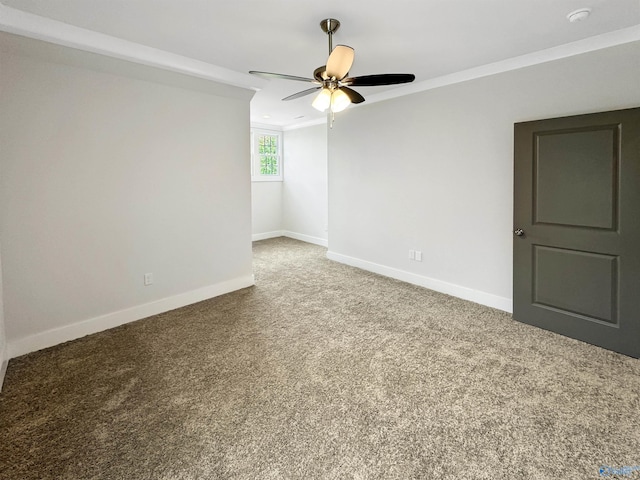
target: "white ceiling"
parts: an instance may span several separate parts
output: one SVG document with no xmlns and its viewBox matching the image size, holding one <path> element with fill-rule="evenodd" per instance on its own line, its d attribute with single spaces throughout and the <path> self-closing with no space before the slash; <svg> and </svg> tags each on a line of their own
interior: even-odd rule
<svg viewBox="0 0 640 480">
<path fill-rule="evenodd" d="M 350 76 L 380 73 L 414 73 L 418 82 L 577 41 L 640 24 L 640 0 L 325 0 L 321 1 L 297 0 L 1 0 L 6 6 L 243 73 L 258 70 L 310 77 L 315 68 L 326 63 L 328 52 L 327 36 L 320 30 L 319 21 L 330 17 L 337 18 L 343 24 L 334 36 L 334 43 L 352 46 L 357 54 Z M 302 82 L 272 80 L 254 96 L 251 106 L 251 121 L 282 126 L 288 126 L 320 119 L 324 116 L 310 107 L 312 96 L 288 102 L 279 101 L 284 97 L 313 86 Z M 569 23 L 565 15 L 581 7 L 591 7 L 592 15 L 586 21 Z M 371 98 L 394 87 L 362 87 L 357 90 L 367 98 Z"/>
</svg>

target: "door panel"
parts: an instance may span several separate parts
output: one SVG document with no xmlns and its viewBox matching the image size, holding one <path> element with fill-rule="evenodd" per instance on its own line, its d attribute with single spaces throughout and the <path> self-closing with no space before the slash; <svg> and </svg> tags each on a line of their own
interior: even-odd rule
<svg viewBox="0 0 640 480">
<path fill-rule="evenodd" d="M 617 146 L 618 125 L 595 130 L 567 132 L 550 132 L 535 134 L 536 150 L 534 154 L 534 179 L 536 188 L 534 194 L 535 222 L 540 223 L 611 229 L 615 228 L 615 208 L 617 204 L 617 169 L 619 158 Z"/>
<path fill-rule="evenodd" d="M 524 232 L 514 238 L 514 319 L 636 357 L 640 357 L 640 108 L 521 123 L 514 125 L 514 228 Z"/>
<path fill-rule="evenodd" d="M 576 313 L 591 319 L 617 323 L 617 256 L 598 254 L 533 245 L 533 301 L 535 306 L 547 306 L 569 314 Z"/>
</svg>

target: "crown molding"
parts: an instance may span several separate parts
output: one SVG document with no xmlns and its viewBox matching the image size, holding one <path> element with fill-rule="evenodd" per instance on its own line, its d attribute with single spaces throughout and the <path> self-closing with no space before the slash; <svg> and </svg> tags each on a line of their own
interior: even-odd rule
<svg viewBox="0 0 640 480">
<path fill-rule="evenodd" d="M 599 35 L 566 44 L 500 61 L 418 82 L 407 84 L 390 90 L 367 96 L 366 103 L 355 105 L 349 108 L 361 108 L 374 103 L 459 83 L 557 60 L 632 42 L 640 41 L 640 24 L 630 27 Z M 284 131 L 292 130 L 325 123 L 327 119 L 323 118 L 301 123 L 295 123 L 282 127 Z"/>
<path fill-rule="evenodd" d="M 285 132 L 287 131 L 310 127 L 320 125 L 328 125 L 328 114 L 323 115 L 323 116 L 305 121 L 301 121 L 287 124 L 274 123 L 255 121 L 251 120 L 251 125 L 252 127 L 268 129 L 277 130 Z"/>
<path fill-rule="evenodd" d="M 463 82 L 544 63 L 632 42 L 640 41 L 640 24 L 630 27 L 587 38 L 566 44 L 484 65 L 442 76 L 410 84 L 376 94 L 367 97 L 367 104 L 373 103 Z"/>
<path fill-rule="evenodd" d="M 141 64 L 220 83 L 258 91 L 266 85 L 266 80 L 247 74 L 241 73 L 198 60 L 143 45 L 26 12 L 0 4 L 0 31 L 43 41 Z"/>
<path fill-rule="evenodd" d="M 281 132 L 284 130 L 281 126 L 271 124 L 256 122 L 251 121 L 250 126 L 252 129 L 269 130 Z"/>
<path fill-rule="evenodd" d="M 289 131 L 304 128 L 321 125 L 328 125 L 328 115 L 324 115 L 324 116 L 304 122 L 297 123 L 288 125 L 282 127 L 283 131 Z"/>
<path fill-rule="evenodd" d="M 9 7 L 0 3 L 0 31 L 6 32 L 90 52 L 234 86 L 258 91 L 267 84 L 266 80 L 204 62 L 78 27 Z M 640 40 L 640 24 L 630 27 L 583 39 L 578 41 L 434 78 L 409 84 L 376 94 L 368 96 L 366 104 L 370 104 L 441 87 L 531 66 Z M 326 123 L 326 119 L 323 118 L 279 127 L 284 131 Z"/>
</svg>

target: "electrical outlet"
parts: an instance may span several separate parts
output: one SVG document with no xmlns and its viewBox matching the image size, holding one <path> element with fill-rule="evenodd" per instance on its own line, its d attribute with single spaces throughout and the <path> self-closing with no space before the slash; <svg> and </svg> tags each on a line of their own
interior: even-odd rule
<svg viewBox="0 0 640 480">
<path fill-rule="evenodd" d="M 420 251 L 415 251 L 415 260 L 419 262 L 423 261 L 422 260 L 422 252 Z"/>
<path fill-rule="evenodd" d="M 415 260 L 415 253 L 417 253 L 413 250 L 409 250 L 408 258 L 411 260 Z"/>
<path fill-rule="evenodd" d="M 148 273 L 144 274 L 144 285 L 147 286 L 148 286 L 153 284 L 153 274 L 151 273 Z"/>
</svg>

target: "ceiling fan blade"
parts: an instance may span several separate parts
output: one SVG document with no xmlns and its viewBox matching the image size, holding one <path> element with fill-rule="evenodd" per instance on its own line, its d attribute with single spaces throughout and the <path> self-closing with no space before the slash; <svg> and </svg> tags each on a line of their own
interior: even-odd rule
<svg viewBox="0 0 640 480">
<path fill-rule="evenodd" d="M 312 87 L 314 88 L 307 89 L 289 96 L 282 99 L 283 101 L 287 101 L 292 100 L 308 95 L 317 91 L 321 89 L 323 87 Z"/>
<path fill-rule="evenodd" d="M 369 75 L 347 78 L 341 81 L 341 83 L 351 86 L 369 86 L 392 85 L 412 82 L 415 78 L 415 75 L 411 74 L 376 74 L 372 75 Z"/>
<path fill-rule="evenodd" d="M 338 80 L 343 79 L 348 73 L 353 63 L 354 57 L 354 50 L 350 47 L 342 45 L 337 45 L 331 53 L 328 59 L 326 73 L 329 78 L 335 77 Z"/>
<path fill-rule="evenodd" d="M 290 75 L 274 73 L 258 71 L 249 71 L 249 73 L 259 76 L 271 79 L 282 79 L 300 81 L 308 82 L 317 83 L 317 80 L 309 78 Z"/>
<path fill-rule="evenodd" d="M 322 82 L 327 78 L 326 71 L 327 67 L 323 65 L 314 70 L 314 77 L 317 81 Z"/>
<path fill-rule="evenodd" d="M 353 104 L 357 104 L 361 103 L 365 101 L 365 98 L 360 94 L 354 90 L 348 87 L 344 86 L 340 87 L 340 89 L 347 95 Z"/>
</svg>

